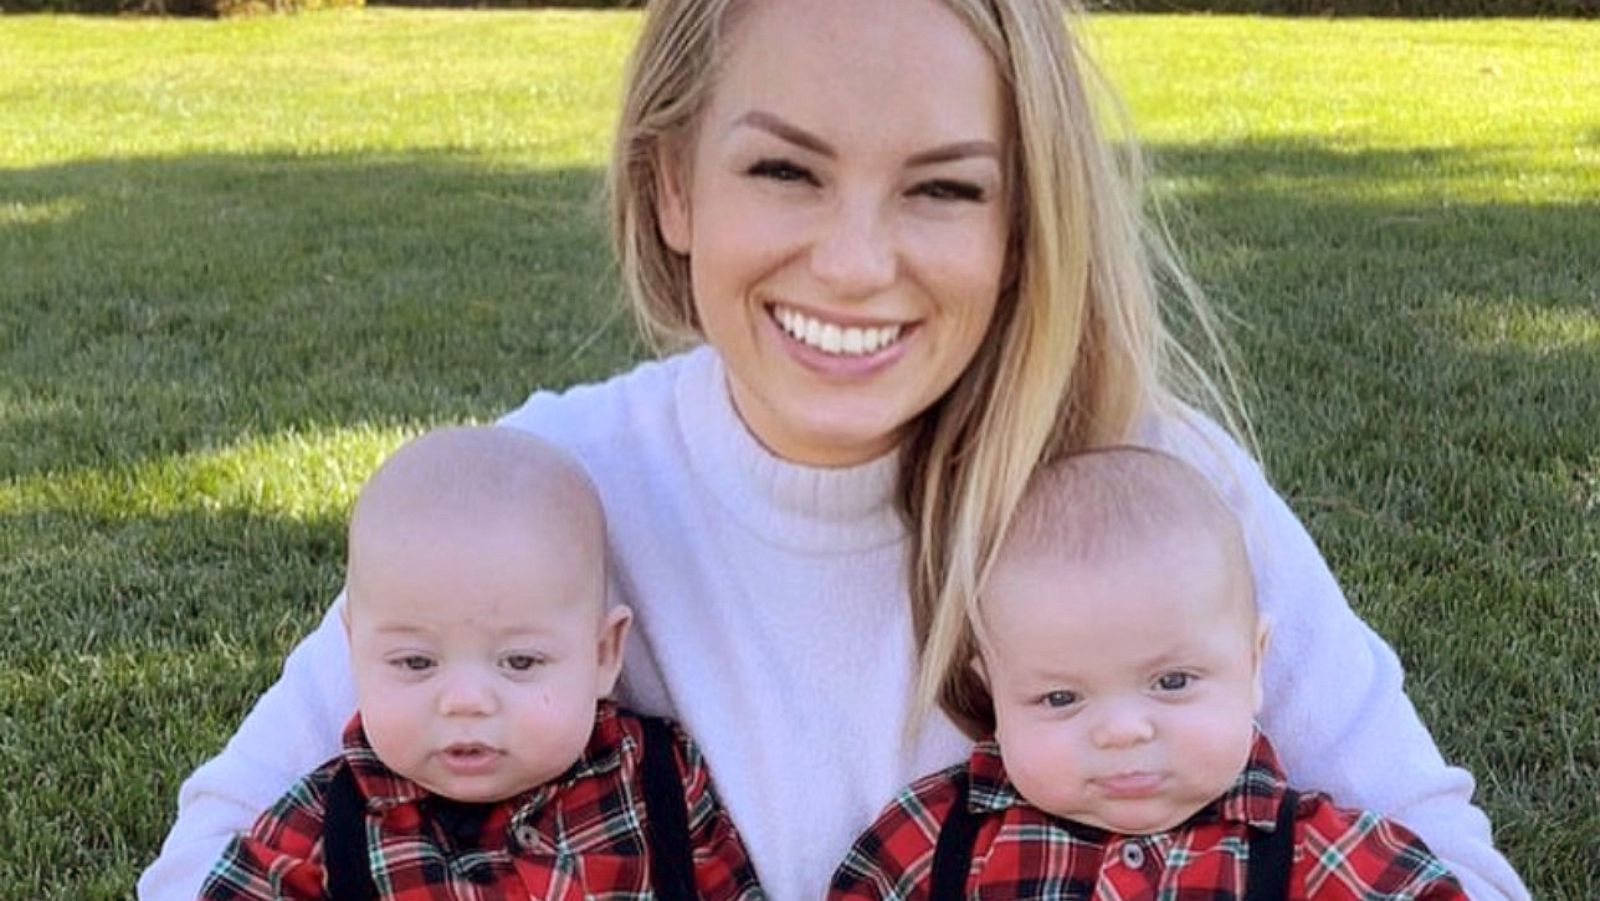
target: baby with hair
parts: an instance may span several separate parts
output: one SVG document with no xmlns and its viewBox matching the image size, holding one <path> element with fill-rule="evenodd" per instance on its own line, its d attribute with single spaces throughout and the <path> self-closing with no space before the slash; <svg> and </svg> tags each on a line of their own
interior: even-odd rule
<svg viewBox="0 0 1600 901">
<path fill-rule="evenodd" d="M 342 753 L 299 781 L 243 835 L 232 840 L 201 891 L 204 899 L 521 898 L 574 901 L 589 897 L 752 900 L 762 897 L 746 851 L 715 795 L 699 750 L 667 722 L 628 714 L 607 700 L 618 678 L 631 612 L 625 605 L 606 605 L 605 527 L 600 503 L 580 467 L 554 446 L 516 429 L 485 427 L 434 430 L 404 446 L 366 483 L 350 520 L 346 601 L 342 611 L 359 710 L 345 730 Z"/>
<path fill-rule="evenodd" d="M 1376 814 L 1339 808 L 1324 794 L 1294 792 L 1254 719 L 1261 702 L 1261 668 L 1270 629 L 1257 610 L 1242 532 L 1233 514 L 1201 474 L 1175 458 L 1146 448 L 1116 447 L 1068 455 L 1039 472 L 1016 513 L 971 615 L 976 683 L 987 697 L 990 737 L 977 744 L 966 762 L 923 778 L 906 789 L 855 844 L 833 879 L 830 899 L 1083 898 L 1466 899 L 1458 883 L 1412 832 Z"/>
</svg>

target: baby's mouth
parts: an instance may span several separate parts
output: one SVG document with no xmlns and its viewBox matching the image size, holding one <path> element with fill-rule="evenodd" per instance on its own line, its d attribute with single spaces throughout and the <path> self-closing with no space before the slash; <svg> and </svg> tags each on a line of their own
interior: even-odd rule
<svg viewBox="0 0 1600 901">
<path fill-rule="evenodd" d="M 469 768 L 485 765 L 500 757 L 502 752 L 492 746 L 478 742 L 463 742 L 447 746 L 441 753 L 447 763 L 454 767 L 464 767 Z"/>
</svg>

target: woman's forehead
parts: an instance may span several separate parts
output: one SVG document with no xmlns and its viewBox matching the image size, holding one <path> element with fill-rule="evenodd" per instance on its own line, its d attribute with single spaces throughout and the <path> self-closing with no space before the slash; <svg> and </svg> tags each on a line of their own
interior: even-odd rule
<svg viewBox="0 0 1600 901">
<path fill-rule="evenodd" d="M 724 63 L 713 91 L 712 130 L 733 128 L 753 110 L 774 114 L 825 139 L 829 133 L 854 131 L 952 141 L 1000 137 L 1006 117 L 1001 109 L 1006 97 L 997 70 L 985 47 L 954 12 L 937 0 L 766 0 L 745 5 L 725 38 Z"/>
</svg>

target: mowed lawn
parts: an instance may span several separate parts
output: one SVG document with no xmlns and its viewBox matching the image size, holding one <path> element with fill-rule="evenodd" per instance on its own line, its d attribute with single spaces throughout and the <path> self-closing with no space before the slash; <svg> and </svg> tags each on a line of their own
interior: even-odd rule
<svg viewBox="0 0 1600 901">
<path fill-rule="evenodd" d="M 77 899 L 123 897 L 166 833 L 181 778 L 220 746 L 339 587 L 344 511 L 363 478 L 402 438 L 433 423 L 491 419 L 534 389 L 599 378 L 644 355 L 616 298 L 596 200 L 622 59 L 638 21 L 632 13 L 366 11 L 219 23 L 34 17 L 0 18 L 0 772 L 0 897 Z M 1346 21 L 1154 16 L 1097 18 L 1091 36 L 1158 167 L 1157 192 L 1199 278 L 1231 315 L 1266 465 L 1325 551 L 1358 611 L 1395 646 L 1410 673 L 1409 691 L 1447 756 L 1472 770 L 1500 841 L 1540 899 L 1600 898 L 1600 114 L 1600 23 Z"/>
</svg>

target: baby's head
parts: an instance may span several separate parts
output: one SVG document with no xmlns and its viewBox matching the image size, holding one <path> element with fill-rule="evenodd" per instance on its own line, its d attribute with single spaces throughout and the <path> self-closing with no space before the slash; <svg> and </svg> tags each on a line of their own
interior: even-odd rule
<svg viewBox="0 0 1600 901">
<path fill-rule="evenodd" d="M 1163 453 L 1133 447 L 1078 453 L 1050 464 L 1032 482 L 981 593 L 977 627 L 980 656 L 975 663 L 992 696 L 997 738 L 1009 779 L 1030 804 L 1052 814 L 1114 832 L 1144 834 L 1171 829 L 1227 790 L 1247 762 L 1260 694 L 1259 670 L 1267 633 L 1256 612 L 1252 581 L 1238 522 L 1204 478 L 1187 465 Z"/>
<path fill-rule="evenodd" d="M 438 794 L 463 801 L 497 801 L 539 785 L 563 773 L 580 757 L 592 730 L 597 701 L 611 692 L 617 678 L 630 614 L 626 607 L 606 608 L 605 534 L 601 507 L 580 467 L 563 453 L 537 438 L 504 427 L 447 428 L 425 434 L 398 450 L 365 485 L 350 522 L 345 622 L 359 709 L 369 742 L 387 766 Z"/>
</svg>

